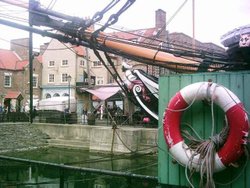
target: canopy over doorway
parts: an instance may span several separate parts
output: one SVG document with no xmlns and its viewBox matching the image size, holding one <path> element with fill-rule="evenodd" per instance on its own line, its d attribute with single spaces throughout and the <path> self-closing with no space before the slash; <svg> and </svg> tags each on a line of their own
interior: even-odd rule
<svg viewBox="0 0 250 188">
<path fill-rule="evenodd" d="M 8 112 L 13 112 L 17 111 L 17 112 L 21 110 L 21 102 L 23 99 L 23 97 L 20 91 L 8 91 L 4 98 L 4 105 Z"/>
</svg>

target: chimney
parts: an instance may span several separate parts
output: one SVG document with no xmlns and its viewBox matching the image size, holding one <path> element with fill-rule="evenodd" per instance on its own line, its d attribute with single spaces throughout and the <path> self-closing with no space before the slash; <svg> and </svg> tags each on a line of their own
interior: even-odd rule
<svg viewBox="0 0 250 188">
<path fill-rule="evenodd" d="M 10 43 L 10 48 L 11 50 L 16 52 L 22 60 L 28 60 L 29 56 L 29 38 L 22 38 L 18 39 L 12 39 Z"/>
<path fill-rule="evenodd" d="M 157 11 L 156 9 L 155 16 L 155 27 L 158 28 L 164 28 L 162 29 L 166 30 L 166 12 L 160 9 L 158 9 Z"/>
<path fill-rule="evenodd" d="M 50 43 L 45 43 L 41 45 L 40 46 L 40 54 L 42 55 L 45 51 L 47 48 L 49 44 Z"/>
</svg>

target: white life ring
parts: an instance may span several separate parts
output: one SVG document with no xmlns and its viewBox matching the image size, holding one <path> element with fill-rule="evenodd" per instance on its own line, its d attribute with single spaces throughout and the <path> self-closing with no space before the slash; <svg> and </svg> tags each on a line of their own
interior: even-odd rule
<svg viewBox="0 0 250 188">
<path fill-rule="evenodd" d="M 195 100 L 201 100 L 213 97 L 213 102 L 223 109 L 227 117 L 228 122 L 229 126 L 229 133 L 224 145 L 220 148 L 215 157 L 214 172 L 220 171 L 226 168 L 229 164 L 235 162 L 243 154 L 244 150 L 243 145 L 247 143 L 248 132 L 249 130 L 248 117 L 244 110 L 243 105 L 235 94 L 226 88 L 222 86 L 215 83 L 209 82 L 199 82 L 187 86 L 180 90 L 170 101 L 165 111 L 163 122 L 163 131 L 165 140 L 169 148 L 169 151 L 171 154 L 181 165 L 186 166 L 193 152 L 185 143 L 183 138 L 181 134 L 180 127 L 181 117 L 183 110 L 187 108 Z M 200 154 L 197 154 L 192 161 L 192 168 L 199 170 L 198 158 Z"/>
</svg>

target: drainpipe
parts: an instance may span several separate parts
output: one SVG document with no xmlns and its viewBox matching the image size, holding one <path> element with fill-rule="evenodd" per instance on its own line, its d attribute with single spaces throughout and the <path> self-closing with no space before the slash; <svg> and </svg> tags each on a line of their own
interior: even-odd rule
<svg viewBox="0 0 250 188">
<path fill-rule="evenodd" d="M 90 88 L 91 84 L 90 68 L 89 62 L 90 64 L 89 57 L 88 48 L 87 47 L 85 48 L 86 52 L 86 59 L 87 65 L 86 63 L 87 68 L 88 80 L 87 78 L 88 84 L 88 88 Z M 88 94 L 89 96 L 88 108 L 87 115 L 90 111 L 91 113 L 92 108 L 91 110 L 91 100 L 90 93 Z"/>
</svg>

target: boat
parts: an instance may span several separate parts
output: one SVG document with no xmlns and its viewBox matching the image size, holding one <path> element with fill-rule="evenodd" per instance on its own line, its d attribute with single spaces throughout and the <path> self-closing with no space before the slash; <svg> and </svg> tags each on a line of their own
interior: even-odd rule
<svg viewBox="0 0 250 188">
<path fill-rule="evenodd" d="M 221 43 L 227 48 L 227 52 L 230 58 L 235 61 L 246 61 L 248 64 L 250 61 L 250 24 L 244 26 L 238 27 L 228 32 L 221 37 Z"/>
<path fill-rule="evenodd" d="M 122 66 L 123 70 L 125 73 L 125 78 L 124 82 L 129 94 L 131 99 L 135 99 L 133 101 L 136 105 L 141 107 L 146 114 L 150 117 L 151 121 L 158 121 L 158 107 L 159 91 L 158 78 L 154 76 L 148 74 L 142 70 L 140 69 L 133 69 L 133 67 L 124 62 L 123 62 Z"/>
</svg>

